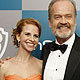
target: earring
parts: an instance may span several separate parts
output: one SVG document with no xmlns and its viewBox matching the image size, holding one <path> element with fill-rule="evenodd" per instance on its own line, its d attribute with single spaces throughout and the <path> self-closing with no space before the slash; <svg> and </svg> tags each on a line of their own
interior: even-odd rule
<svg viewBox="0 0 80 80">
<path fill-rule="evenodd" d="M 18 48 L 20 45 L 20 41 L 18 41 Z"/>
</svg>

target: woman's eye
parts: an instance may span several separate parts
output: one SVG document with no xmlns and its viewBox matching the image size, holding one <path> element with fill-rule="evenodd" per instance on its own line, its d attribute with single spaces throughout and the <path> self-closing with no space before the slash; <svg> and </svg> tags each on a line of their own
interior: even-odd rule
<svg viewBox="0 0 80 80">
<path fill-rule="evenodd" d="M 34 35 L 34 37 L 39 38 L 39 36 L 38 35 Z"/>
<path fill-rule="evenodd" d="M 28 36 L 31 34 L 29 33 L 24 34 Z"/>
</svg>

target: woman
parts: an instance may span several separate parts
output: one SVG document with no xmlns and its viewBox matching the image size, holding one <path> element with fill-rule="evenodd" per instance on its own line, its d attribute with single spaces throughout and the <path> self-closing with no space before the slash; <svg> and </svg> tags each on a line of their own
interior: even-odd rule
<svg viewBox="0 0 80 80">
<path fill-rule="evenodd" d="M 17 55 L 14 57 L 4 62 L 4 63 L 0 68 L 0 80 L 41 80 L 41 73 L 42 65 L 42 61 L 32 56 L 31 53 L 36 47 L 38 43 L 40 35 L 41 35 L 41 27 L 40 23 L 36 20 L 32 18 L 26 18 L 28 19 L 23 19 L 18 22 L 15 29 L 13 29 L 12 37 L 13 39 L 14 45 L 18 47 L 19 48 L 17 52 Z"/>
</svg>

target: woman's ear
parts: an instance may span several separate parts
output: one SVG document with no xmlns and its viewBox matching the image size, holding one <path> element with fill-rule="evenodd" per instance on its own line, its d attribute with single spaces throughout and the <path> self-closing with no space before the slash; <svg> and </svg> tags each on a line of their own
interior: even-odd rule
<svg viewBox="0 0 80 80">
<path fill-rule="evenodd" d="M 19 42 L 20 40 L 20 36 L 17 32 L 16 37 L 16 38 Z"/>
</svg>

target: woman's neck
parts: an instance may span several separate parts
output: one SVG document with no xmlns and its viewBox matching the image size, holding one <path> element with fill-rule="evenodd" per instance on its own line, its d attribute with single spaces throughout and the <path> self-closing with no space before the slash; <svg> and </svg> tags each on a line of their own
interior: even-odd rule
<svg viewBox="0 0 80 80">
<path fill-rule="evenodd" d="M 17 61 L 21 62 L 25 62 L 29 61 L 32 56 L 31 53 L 21 48 L 19 48 L 16 56 L 15 57 L 15 61 L 16 61 L 19 62 Z"/>
</svg>

